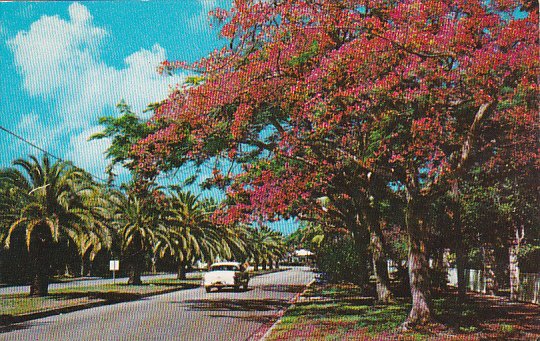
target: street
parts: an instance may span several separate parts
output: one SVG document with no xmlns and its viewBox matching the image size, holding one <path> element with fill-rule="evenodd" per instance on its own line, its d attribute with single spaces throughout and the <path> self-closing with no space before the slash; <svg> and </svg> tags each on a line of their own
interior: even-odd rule
<svg viewBox="0 0 540 341">
<path fill-rule="evenodd" d="M 272 320 L 278 311 L 288 306 L 288 301 L 296 295 L 313 277 L 313 273 L 307 268 L 294 268 L 287 271 L 263 275 L 251 279 L 248 292 L 236 292 L 229 290 L 218 292 L 206 293 L 202 287 L 152 297 L 138 301 L 104 306 L 30 321 L 5 327 L 0 330 L 0 340 L 186 340 L 247 340 L 261 327 Z"/>
</svg>

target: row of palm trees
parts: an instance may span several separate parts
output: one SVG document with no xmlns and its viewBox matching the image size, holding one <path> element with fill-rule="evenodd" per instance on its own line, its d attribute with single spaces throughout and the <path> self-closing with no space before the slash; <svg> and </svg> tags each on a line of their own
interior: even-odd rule
<svg viewBox="0 0 540 341">
<path fill-rule="evenodd" d="M 243 225 L 220 225 L 213 223 L 211 217 L 219 204 L 213 199 L 200 200 L 198 196 L 175 188 L 169 191 L 159 190 L 145 193 L 115 189 L 96 183 L 88 173 L 64 161 L 52 161 L 46 154 L 41 160 L 31 155 L 28 159 L 19 159 L 13 162 L 13 167 L 0 170 L 0 239 L 7 248 L 11 247 L 13 236 L 23 235 L 30 261 L 29 268 L 31 280 L 30 295 L 43 296 L 48 294 L 51 249 L 61 241 L 67 241 L 76 247 L 81 266 L 81 274 L 85 273 L 85 260 L 93 261 L 98 254 L 115 249 L 120 249 L 122 262 L 129 275 L 128 284 L 140 284 L 146 259 L 166 258 L 177 263 L 179 278 L 185 278 L 187 269 L 197 260 L 211 262 L 218 258 L 253 262 L 256 269 L 275 266 L 286 250 L 283 236 L 267 227 L 256 228 Z"/>
</svg>

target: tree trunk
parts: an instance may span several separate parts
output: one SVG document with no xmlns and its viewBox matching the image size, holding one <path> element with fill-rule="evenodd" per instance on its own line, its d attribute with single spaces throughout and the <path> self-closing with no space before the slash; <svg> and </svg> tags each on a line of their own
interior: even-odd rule
<svg viewBox="0 0 540 341">
<path fill-rule="evenodd" d="M 268 265 L 270 270 L 274 269 L 273 268 L 273 259 L 271 258 L 269 258 Z"/>
<path fill-rule="evenodd" d="M 263 259 L 262 264 L 262 270 L 267 270 L 267 263 L 266 259 Z"/>
<path fill-rule="evenodd" d="M 372 254 L 373 271 L 376 279 L 376 289 L 378 302 L 385 304 L 390 303 L 394 301 L 394 296 L 391 290 L 389 277 L 386 253 L 386 247 L 380 224 L 379 214 L 376 208 L 370 208 L 366 215 L 367 221 L 369 225 L 369 230 L 371 231 L 370 246 Z"/>
<path fill-rule="evenodd" d="M 356 223 L 353 232 L 354 243 L 356 251 L 360 256 L 360 262 L 358 268 L 353 270 L 356 270 L 355 278 L 358 278 L 361 285 L 365 286 L 369 284 L 368 259 L 369 259 L 368 252 L 369 239 L 369 235 L 366 228 L 363 228 L 359 223 L 360 216 L 356 216 Z"/>
<path fill-rule="evenodd" d="M 157 267 L 156 254 L 154 254 L 151 259 L 151 270 L 153 274 L 156 274 L 157 272 Z"/>
<path fill-rule="evenodd" d="M 436 249 L 433 255 L 432 284 L 432 288 L 436 288 L 438 291 L 442 291 L 446 290 L 447 278 L 447 268 L 445 265 L 444 257 L 445 249 L 440 247 Z"/>
<path fill-rule="evenodd" d="M 259 269 L 259 260 L 255 260 L 254 263 L 254 271 L 258 271 Z"/>
<path fill-rule="evenodd" d="M 485 288 L 486 286 L 486 294 L 491 295 L 496 295 L 498 290 L 498 286 L 494 270 L 495 262 L 494 252 L 493 248 L 489 247 L 483 247 L 484 275 L 486 283 Z"/>
<path fill-rule="evenodd" d="M 456 269 L 457 273 L 458 291 L 458 297 L 459 301 L 464 301 L 466 298 L 467 286 L 465 273 L 466 271 L 465 266 L 466 264 L 465 253 L 461 245 L 457 245 L 455 249 L 456 257 Z"/>
<path fill-rule="evenodd" d="M 30 255 L 32 274 L 32 278 L 30 288 L 30 296 L 48 296 L 49 273 L 50 263 L 49 264 L 50 254 L 50 250 L 52 239 L 48 227 L 44 226 L 39 226 L 34 229 L 31 238 L 30 251 Z"/>
<path fill-rule="evenodd" d="M 520 274 L 519 270 L 518 253 L 519 247 L 516 243 L 512 243 L 509 248 L 509 264 L 510 286 L 510 301 L 517 301 L 519 296 L 520 286 Z"/>
<path fill-rule="evenodd" d="M 417 201 L 420 198 L 415 198 L 408 194 L 407 203 L 406 222 L 409 238 L 409 243 L 408 262 L 410 286 L 412 301 L 412 307 L 407 319 L 401 328 L 408 329 L 412 327 L 425 325 L 432 322 L 432 316 L 429 287 L 429 270 L 427 246 L 425 239 L 425 222 L 421 216 L 426 208 L 420 205 Z"/>
<path fill-rule="evenodd" d="M 177 278 L 177 279 L 181 280 L 185 280 L 187 278 L 186 275 L 186 264 L 183 263 L 185 262 L 180 262 L 178 267 Z"/>
<path fill-rule="evenodd" d="M 142 268 L 144 261 L 143 250 L 134 251 L 130 256 L 125 259 L 128 264 L 128 274 L 129 276 L 128 281 L 128 285 L 141 285 L 142 283 L 141 276 L 142 272 Z"/>
<path fill-rule="evenodd" d="M 81 257 L 81 263 L 80 272 L 80 276 L 83 277 L 85 276 L 85 264 L 84 257 L 85 256 Z"/>
<path fill-rule="evenodd" d="M 142 272 L 138 263 L 136 262 L 132 262 L 129 266 L 129 272 L 128 285 L 141 285 L 142 283 L 141 276 L 141 272 Z"/>
<path fill-rule="evenodd" d="M 521 243 L 524 237 L 524 228 L 522 224 L 518 229 L 517 225 L 514 229 L 514 236 L 511 242 L 509 250 L 509 260 L 510 294 L 510 300 L 515 301 L 519 300 L 520 288 L 520 280 L 519 261 L 518 256 Z"/>
<path fill-rule="evenodd" d="M 452 225 L 452 238 L 454 245 L 454 250 L 456 254 L 456 265 L 458 288 L 458 300 L 463 302 L 466 298 L 467 286 L 465 273 L 466 257 L 466 252 L 463 241 L 463 236 L 461 216 L 461 207 L 459 185 L 459 181 L 455 178 L 451 186 L 450 196 L 451 200 L 451 208 L 450 206 Z"/>
</svg>

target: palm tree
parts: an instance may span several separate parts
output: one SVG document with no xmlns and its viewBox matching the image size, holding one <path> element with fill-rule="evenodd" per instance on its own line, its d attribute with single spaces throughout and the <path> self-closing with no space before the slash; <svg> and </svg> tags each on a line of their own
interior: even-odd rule
<svg viewBox="0 0 540 341">
<path fill-rule="evenodd" d="M 247 242 L 245 243 L 249 246 L 248 252 L 254 263 L 254 269 L 256 272 L 261 264 L 263 269 L 266 269 L 268 264 L 272 269 L 274 262 L 276 262 L 282 258 L 286 251 L 286 245 L 283 236 L 278 232 L 273 230 L 266 226 L 262 226 L 259 228 L 248 227 Z"/>
<path fill-rule="evenodd" d="M 26 242 L 31 262 L 31 279 L 30 296 L 44 296 L 48 294 L 50 250 L 54 243 L 58 242 L 60 236 L 83 231 L 87 228 L 86 222 L 92 219 L 79 198 L 81 193 L 87 189 L 81 184 L 89 181 L 89 175 L 83 171 L 74 167 L 70 163 L 62 161 L 51 162 L 46 154 L 40 161 L 35 156 L 30 156 L 29 160 L 23 159 L 14 160 L 13 164 L 16 168 L 10 168 L 2 170 L 0 177 L 12 196 L 18 198 L 18 209 L 20 213 L 9 222 L 9 228 L 6 234 L 5 245 L 9 248 L 11 236 L 19 228 L 25 229 Z"/>
<path fill-rule="evenodd" d="M 132 194 L 127 195 L 119 191 L 112 191 L 109 199 L 111 207 L 110 217 L 116 229 L 121 241 L 121 248 L 124 262 L 127 263 L 129 277 L 128 284 L 137 285 L 142 284 L 141 275 L 144 266 L 145 256 L 153 247 L 158 241 L 167 242 L 169 236 L 167 231 L 159 221 L 158 208 L 156 203 L 147 198 L 142 199 Z"/>
<path fill-rule="evenodd" d="M 198 198 L 199 197 L 189 192 L 182 192 L 177 190 L 169 197 L 167 213 L 164 219 L 164 223 L 168 229 L 170 239 L 167 243 L 163 242 L 161 254 L 167 251 L 178 260 L 178 279 L 186 279 L 186 267 L 196 259 L 201 258 L 211 261 L 223 250 L 219 230 L 210 222 L 209 217 L 211 213 Z"/>
</svg>

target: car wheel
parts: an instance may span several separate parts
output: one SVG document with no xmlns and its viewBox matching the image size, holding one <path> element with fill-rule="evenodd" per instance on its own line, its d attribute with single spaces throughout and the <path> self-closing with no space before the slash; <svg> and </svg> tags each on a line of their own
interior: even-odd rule
<svg viewBox="0 0 540 341">
<path fill-rule="evenodd" d="M 205 287 L 206 292 L 209 293 L 211 292 L 211 287 Z"/>
</svg>

